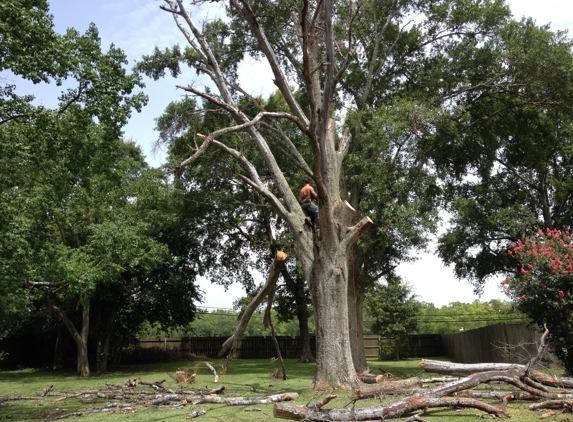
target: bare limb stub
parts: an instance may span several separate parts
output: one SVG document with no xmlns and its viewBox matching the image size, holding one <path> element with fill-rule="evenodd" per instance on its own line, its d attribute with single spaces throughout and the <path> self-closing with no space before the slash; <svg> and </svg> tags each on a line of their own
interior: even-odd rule
<svg viewBox="0 0 573 422">
<path fill-rule="evenodd" d="M 319 401 L 316 402 L 307 406 L 310 408 L 314 408 L 319 409 L 321 408 L 337 397 L 337 395 L 331 393 Z"/>
<path fill-rule="evenodd" d="M 214 382 L 216 383 L 218 382 L 220 378 L 215 369 L 210 363 L 206 362 L 206 365 L 211 371 L 214 375 Z"/>
</svg>

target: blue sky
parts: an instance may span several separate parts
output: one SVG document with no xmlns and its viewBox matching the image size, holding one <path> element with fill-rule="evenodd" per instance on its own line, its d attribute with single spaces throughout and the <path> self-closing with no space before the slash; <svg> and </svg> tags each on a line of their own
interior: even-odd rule
<svg viewBox="0 0 573 422">
<path fill-rule="evenodd" d="M 53 16 L 56 31 L 61 33 L 71 26 L 84 33 L 91 21 L 95 23 L 100 33 L 104 51 L 111 43 L 125 51 L 131 66 L 145 54 L 150 54 L 156 45 L 161 49 L 179 43 L 183 45 L 185 41 L 169 14 L 159 9 L 163 1 L 153 0 L 50 0 L 50 9 Z M 142 146 L 150 164 L 157 166 L 161 163 L 162 155 L 151 153 L 158 134 L 154 131 L 155 121 L 169 103 L 180 98 L 183 92 L 175 88 L 176 84 L 184 85 L 191 83 L 200 86 L 208 81 L 198 78 L 194 71 L 186 70 L 177 80 L 169 77 L 156 82 L 146 78 L 145 92 L 149 97 L 149 103 L 141 113 L 134 113 L 129 123 L 124 129 L 126 138 L 131 138 Z M 444 267 L 431 249 L 430 253 L 419 254 L 420 259 L 416 263 L 399 266 L 399 273 L 410 283 L 421 300 L 441 306 L 454 301 L 470 302 L 477 299 L 467 282 L 455 280 L 451 269 Z M 540 24 L 552 23 L 554 29 L 573 29 L 573 0 L 512 0 L 508 2 L 515 17 L 531 16 Z M 249 92 L 263 95 L 274 90 L 271 74 L 265 65 L 250 60 L 242 65 L 240 72 L 242 85 Z M 243 294 L 240 286 L 234 285 L 227 292 L 202 280 L 201 287 L 205 293 L 205 307 L 231 307 L 233 300 Z M 39 102 L 52 107 L 60 88 L 18 83 L 19 93 L 33 93 Z M 215 15 L 222 3 L 209 3 L 207 8 L 193 9 L 193 17 L 198 23 Z M 504 298 L 498 288 L 498 280 L 493 280 L 486 285 L 482 300 Z"/>
</svg>

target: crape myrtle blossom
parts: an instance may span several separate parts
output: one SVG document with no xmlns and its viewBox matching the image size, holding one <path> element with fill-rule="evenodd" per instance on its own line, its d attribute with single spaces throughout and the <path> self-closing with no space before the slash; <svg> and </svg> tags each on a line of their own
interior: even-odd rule
<svg viewBox="0 0 573 422">
<path fill-rule="evenodd" d="M 522 238 L 511 244 L 507 252 L 509 259 L 514 261 L 516 265 L 515 273 L 501 282 L 502 289 L 514 302 L 519 311 L 523 312 L 529 319 L 540 327 L 546 324 L 550 332 L 549 339 L 552 346 L 551 350 L 555 352 L 569 372 L 573 372 L 573 340 L 570 335 L 573 328 L 573 265 L 571 259 L 573 252 L 573 235 L 568 231 L 547 228 L 539 231 L 536 235 Z M 571 349 L 571 353 L 566 352 Z"/>
</svg>

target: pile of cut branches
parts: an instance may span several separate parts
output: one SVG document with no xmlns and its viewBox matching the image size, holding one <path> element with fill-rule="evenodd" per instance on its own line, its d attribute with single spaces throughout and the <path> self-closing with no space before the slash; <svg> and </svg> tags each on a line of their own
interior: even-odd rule
<svg viewBox="0 0 573 422">
<path fill-rule="evenodd" d="M 189 405 L 198 405 L 206 403 L 216 403 L 231 406 L 244 406 L 275 403 L 281 401 L 298 399 L 298 393 L 288 393 L 259 397 L 229 397 L 224 395 L 227 387 L 223 386 L 215 389 L 204 387 L 193 390 L 181 387 L 175 390 L 163 386 L 164 380 L 154 382 L 135 379 L 130 379 L 120 384 L 111 384 L 107 383 L 101 389 L 79 390 L 67 393 L 60 393 L 54 392 L 52 387 L 47 388 L 42 395 L 34 396 L 13 396 L 0 399 L 0 404 L 21 400 L 51 400 L 56 403 L 63 402 L 70 399 L 77 399 L 90 406 L 84 411 L 66 412 L 58 408 L 43 415 L 43 419 L 51 421 L 97 413 L 135 413 L 138 409 L 147 408 L 168 408 L 173 409 L 184 408 Z M 188 415 L 186 419 L 190 419 L 207 414 L 205 410 L 195 410 Z"/>
<path fill-rule="evenodd" d="M 274 417 L 283 419 L 313 421 L 358 421 L 381 420 L 403 417 L 418 412 L 405 421 L 423 421 L 421 415 L 429 408 L 474 408 L 484 412 L 484 417 L 501 419 L 510 417 L 506 407 L 510 401 L 519 400 L 536 401 L 529 406 L 529 410 L 548 409 L 555 409 L 559 412 L 567 412 L 573 410 L 573 379 L 548 375 L 532 369 L 545 351 L 545 339 L 548 333 L 546 329 L 536 355 L 526 365 L 508 364 L 484 364 L 468 365 L 426 360 L 421 364 L 426 372 L 448 375 L 443 384 L 430 388 L 420 388 L 423 381 L 415 377 L 408 380 L 393 381 L 355 389 L 355 401 L 385 395 L 394 390 L 403 392 L 410 388 L 411 394 L 401 399 L 377 406 L 360 408 L 341 408 L 325 409 L 321 407 L 326 403 L 304 406 L 276 403 L 274 409 Z M 485 384 L 497 384 L 502 390 L 474 390 Z M 540 416 L 544 418 L 556 415 L 555 410 Z M 451 378 L 455 375 L 462 378 Z"/>
</svg>

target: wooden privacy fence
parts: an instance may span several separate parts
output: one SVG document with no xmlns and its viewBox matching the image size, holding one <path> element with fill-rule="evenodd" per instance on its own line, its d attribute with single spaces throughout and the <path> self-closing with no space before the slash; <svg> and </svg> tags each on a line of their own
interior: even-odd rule
<svg viewBox="0 0 573 422">
<path fill-rule="evenodd" d="M 139 339 L 139 346 L 145 348 L 158 347 L 170 350 L 177 350 L 191 353 L 210 358 L 216 358 L 224 343 L 229 337 L 173 337 L 171 338 L 143 338 Z M 276 349 L 271 337 L 254 336 L 243 338 L 234 354 L 233 358 L 269 358 L 277 356 Z M 277 339 L 283 358 L 299 358 L 301 354 L 301 342 L 299 337 L 283 336 L 278 336 Z M 311 349 L 314 355 L 316 351 L 316 342 L 314 337 L 311 337 Z"/>
<path fill-rule="evenodd" d="M 431 334 L 416 334 L 408 336 L 409 340 L 409 357 L 434 357 L 443 356 L 443 344 L 441 335 Z"/>
<path fill-rule="evenodd" d="M 171 338 L 143 338 L 139 339 L 139 346 L 145 348 L 158 347 L 170 350 L 178 350 L 205 356 L 209 358 L 216 358 L 224 343 L 228 337 L 173 337 Z M 257 337 L 244 337 L 235 353 L 234 358 L 267 358 L 276 357 L 276 349 L 271 337 L 255 336 Z M 285 358 L 298 358 L 301 354 L 301 344 L 300 337 L 282 336 L 278 336 L 277 340 L 279 344 L 282 356 Z M 379 336 L 364 336 L 365 353 L 367 358 L 373 359 L 378 358 Z M 316 340 L 314 336 L 311 339 L 311 350 L 314 355 L 316 352 Z"/>
<path fill-rule="evenodd" d="M 541 332 L 527 327 L 526 323 L 500 323 L 494 325 L 452 334 L 416 334 L 407 336 L 409 340 L 409 357 L 431 357 L 446 356 L 460 363 L 506 362 L 511 363 L 524 363 L 536 349 L 535 342 L 540 342 Z M 173 338 L 143 338 L 139 340 L 139 345 L 144 348 L 157 347 L 202 355 L 211 358 L 216 358 L 224 342 L 229 337 L 175 337 Z M 267 358 L 276 357 L 276 350 L 271 337 L 244 337 L 235 354 L 234 358 Z M 299 358 L 301 353 L 300 337 L 277 336 L 283 358 Z M 372 335 L 364 337 L 365 354 L 368 359 L 378 359 L 379 343 L 390 339 Z M 314 355 L 316 346 L 315 338 L 311 336 L 311 348 Z"/>
<path fill-rule="evenodd" d="M 494 325 L 452 334 L 446 334 L 442 335 L 445 356 L 452 358 L 455 362 L 466 363 L 501 362 L 514 363 L 525 363 L 536 351 L 535 342 L 539 343 L 541 336 L 540 331 L 530 328 L 524 323 L 499 323 Z"/>
<path fill-rule="evenodd" d="M 139 346 L 145 348 L 158 347 L 170 350 L 177 350 L 211 358 L 216 358 L 224 343 L 228 337 L 174 337 L 170 338 L 139 338 Z M 244 337 L 232 358 L 267 358 L 276 357 L 276 349 L 271 337 L 257 337 Z M 410 335 L 410 357 L 433 357 L 442 355 L 442 344 L 440 335 Z M 277 338 L 283 358 L 298 358 L 301 354 L 301 342 L 299 337 L 279 336 Z M 364 349 L 367 359 L 377 359 L 379 354 L 379 345 L 382 337 L 373 335 L 364 335 Z M 314 355 L 316 351 L 316 342 L 315 337 L 311 337 L 311 349 Z"/>
</svg>

